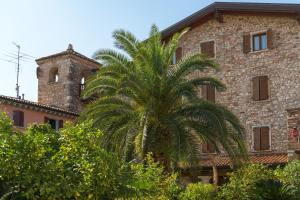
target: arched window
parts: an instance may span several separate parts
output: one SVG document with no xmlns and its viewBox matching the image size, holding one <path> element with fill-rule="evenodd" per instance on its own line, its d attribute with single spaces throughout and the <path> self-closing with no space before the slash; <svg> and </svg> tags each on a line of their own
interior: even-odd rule
<svg viewBox="0 0 300 200">
<path fill-rule="evenodd" d="M 58 68 L 52 68 L 50 71 L 49 78 L 49 82 L 58 82 L 59 80 Z"/>
<path fill-rule="evenodd" d="M 84 91 L 85 85 L 85 77 L 82 77 L 80 81 L 79 88 L 79 95 L 81 96 L 83 89 Z"/>
</svg>

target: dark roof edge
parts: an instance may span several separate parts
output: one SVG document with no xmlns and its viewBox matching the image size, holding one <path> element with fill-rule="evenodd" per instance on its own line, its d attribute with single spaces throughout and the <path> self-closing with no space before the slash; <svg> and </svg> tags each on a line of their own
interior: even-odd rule
<svg viewBox="0 0 300 200">
<path fill-rule="evenodd" d="M 70 115 L 75 117 L 79 116 L 79 113 L 75 112 L 68 111 L 61 108 L 50 106 L 42 104 L 37 103 L 32 101 L 25 100 L 3 95 L 0 95 L 0 103 L 6 103 L 8 104 L 13 102 L 16 103 L 30 106 L 40 108 L 44 110 L 55 112 L 63 114 Z"/>
<path fill-rule="evenodd" d="M 227 11 L 246 12 L 250 12 L 273 13 L 284 13 L 295 14 L 300 13 L 300 4 L 296 4 L 274 3 L 261 3 L 227 2 L 216 2 L 209 5 L 187 17 L 161 31 L 162 37 L 166 38 L 179 31 L 185 28 L 190 26 L 195 23 L 199 20 L 205 17 L 218 11 L 222 12 Z"/>
<path fill-rule="evenodd" d="M 84 54 L 81 54 L 73 50 L 65 50 L 67 51 L 63 51 L 59 53 L 58 53 L 43 57 L 39 58 L 35 60 L 37 62 L 45 60 L 56 57 L 67 55 L 73 55 L 88 61 L 93 63 L 99 66 L 101 66 L 101 63 L 100 63 L 93 59 L 83 55 Z"/>
</svg>

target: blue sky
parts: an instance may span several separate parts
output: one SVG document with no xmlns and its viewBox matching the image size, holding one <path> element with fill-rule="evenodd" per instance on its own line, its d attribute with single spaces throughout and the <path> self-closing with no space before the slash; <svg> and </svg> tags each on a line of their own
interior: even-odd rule
<svg viewBox="0 0 300 200">
<path fill-rule="evenodd" d="M 1 26 L 0 39 L 0 59 L 7 58 L 4 54 L 16 52 L 16 49 L 12 43 L 13 41 L 21 45 L 21 51 L 31 55 L 37 58 L 62 51 L 67 48 L 68 43 L 72 43 L 75 50 L 85 55 L 90 56 L 99 48 L 113 48 L 113 42 L 111 38 L 111 33 L 117 29 L 122 28 L 132 31 L 139 39 L 146 39 L 151 25 L 154 23 L 163 29 L 215 1 L 209 0 L 102 0 L 0 0 L 0 22 Z M 20 78 L 21 93 L 25 93 L 25 98 L 31 100 L 37 100 L 37 81 L 35 72 L 36 68 L 36 64 L 33 59 L 31 62 L 22 62 Z M 14 64 L 5 62 L 0 60 L 0 94 L 15 96 L 16 68 Z M 248 0 L 247 2 L 299 3 L 300 0 L 274 0 L 254 1 Z"/>
</svg>

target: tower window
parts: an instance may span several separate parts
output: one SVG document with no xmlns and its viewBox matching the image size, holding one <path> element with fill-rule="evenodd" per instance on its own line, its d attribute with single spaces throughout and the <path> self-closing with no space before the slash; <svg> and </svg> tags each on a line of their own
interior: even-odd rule
<svg viewBox="0 0 300 200">
<path fill-rule="evenodd" d="M 79 94 L 81 97 L 82 92 L 85 88 L 85 79 L 86 78 L 82 77 L 79 85 Z"/>
<path fill-rule="evenodd" d="M 58 82 L 59 80 L 58 68 L 52 68 L 50 71 L 49 78 L 49 82 Z"/>
</svg>

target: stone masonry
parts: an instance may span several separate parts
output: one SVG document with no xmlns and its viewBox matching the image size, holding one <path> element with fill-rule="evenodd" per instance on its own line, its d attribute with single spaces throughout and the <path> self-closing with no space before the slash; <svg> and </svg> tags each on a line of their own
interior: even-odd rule
<svg viewBox="0 0 300 200">
<path fill-rule="evenodd" d="M 80 92 L 81 82 L 82 78 L 87 79 L 87 77 L 97 70 L 101 65 L 95 61 L 80 54 L 73 50 L 72 45 L 69 45 L 68 49 L 60 53 L 38 59 L 36 61 L 38 65 L 37 71 L 38 83 L 38 103 L 59 107 L 74 112 L 79 112 L 82 108 L 83 104 L 80 96 Z M 56 75 L 57 77 L 58 81 L 55 81 Z"/>
<path fill-rule="evenodd" d="M 216 94 L 216 102 L 225 105 L 239 117 L 246 130 L 246 142 L 250 152 L 253 152 L 253 127 L 265 125 L 270 126 L 271 148 L 268 152 L 286 152 L 288 148 L 288 143 L 289 129 L 287 125 L 288 109 L 300 108 L 300 26 L 296 19 L 287 16 L 244 14 L 223 14 L 223 24 L 215 19 L 211 19 L 193 28 L 181 39 L 180 44 L 183 50 L 184 55 L 199 53 L 200 43 L 211 40 L 215 41 L 216 60 L 220 65 L 220 71 L 196 75 L 210 75 L 218 78 L 226 84 L 227 90 Z M 243 53 L 243 35 L 246 33 L 254 33 L 267 30 L 272 28 L 273 34 L 273 48 L 256 52 L 251 52 L 247 54 Z M 252 77 L 266 75 L 269 77 L 269 99 L 261 101 L 253 101 L 252 96 Z"/>
</svg>

